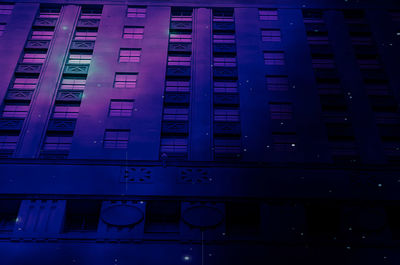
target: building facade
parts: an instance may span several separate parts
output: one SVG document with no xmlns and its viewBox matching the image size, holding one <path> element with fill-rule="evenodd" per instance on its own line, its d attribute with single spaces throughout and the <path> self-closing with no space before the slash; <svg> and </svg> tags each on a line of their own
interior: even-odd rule
<svg viewBox="0 0 400 265">
<path fill-rule="evenodd" d="M 265 1 L 31 1 L 0 2 L 0 264 L 202 264 L 400 264 L 400 74 L 400 4 L 395 1 Z"/>
</svg>

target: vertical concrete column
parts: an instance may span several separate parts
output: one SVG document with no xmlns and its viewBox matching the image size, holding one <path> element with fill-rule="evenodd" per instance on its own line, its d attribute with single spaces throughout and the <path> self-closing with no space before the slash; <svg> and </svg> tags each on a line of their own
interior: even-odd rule
<svg viewBox="0 0 400 265">
<path fill-rule="evenodd" d="M 74 31 L 74 27 L 79 10 L 79 6 L 68 5 L 63 7 L 60 15 L 59 22 L 55 30 L 54 36 L 47 54 L 47 58 L 46 62 L 43 66 L 39 83 L 36 89 L 36 95 L 31 104 L 31 109 L 30 114 L 27 119 L 22 137 L 20 141 L 20 145 L 16 153 L 16 157 L 31 158 L 36 157 L 40 150 L 41 144 L 51 112 L 58 84 L 61 74 L 66 56 L 65 56 Z"/>
<path fill-rule="evenodd" d="M 268 101 L 265 83 L 265 77 L 263 55 L 261 48 L 261 32 L 258 20 L 258 8 L 236 8 L 235 12 L 237 52 L 238 74 L 238 83 L 240 98 L 240 108 L 242 140 L 242 149 L 243 160 L 250 161 L 261 161 L 266 160 L 266 147 L 268 142 L 270 131 L 268 109 Z"/>
<path fill-rule="evenodd" d="M 211 61 L 212 54 L 211 45 L 211 9 L 202 8 L 194 9 L 193 38 L 192 80 L 191 103 L 191 117 L 190 122 L 191 126 L 189 135 L 190 139 L 190 149 L 189 160 L 206 161 L 211 159 L 211 144 L 212 146 L 211 123 L 212 116 L 211 109 L 212 96 Z"/>
<path fill-rule="evenodd" d="M 0 22 L 7 22 L 5 31 L 0 39 L 0 80 L 0 99 L 2 103 L 11 80 L 22 51 L 31 28 L 33 20 L 36 14 L 39 4 L 28 4 L 23 3 L 15 5 L 11 15 L 2 15 L 0 18 Z"/>
<path fill-rule="evenodd" d="M 306 32 L 303 20 L 301 9 L 281 9 L 279 12 L 279 19 L 281 20 L 282 40 L 284 48 L 288 74 L 293 86 L 291 87 L 293 102 L 293 116 L 298 142 L 296 149 L 298 150 L 297 161 L 320 162 L 328 162 L 330 157 L 325 127 L 321 118 L 321 109 L 314 76 L 311 60 L 310 50 L 306 38 Z"/>
<path fill-rule="evenodd" d="M 102 158 L 123 159 L 158 160 L 161 125 L 163 96 L 166 64 L 167 57 L 169 17 L 170 7 L 148 7 L 146 19 L 138 19 L 126 18 L 126 5 L 105 5 L 100 23 L 92 60 L 76 126 L 70 154 L 70 158 Z M 103 141 L 105 129 L 121 129 L 130 130 L 128 149 L 103 149 Z M 131 117 L 108 117 L 110 99 L 125 99 L 134 100 L 134 110 Z M 137 87 L 125 89 L 112 87 L 116 72 L 127 73 L 138 73 Z M 118 63 L 119 48 L 142 48 L 140 63 Z M 140 40 L 122 39 L 124 25 L 131 26 L 144 26 L 144 38 Z"/>
<path fill-rule="evenodd" d="M 335 55 L 335 59 L 343 87 L 343 89 L 347 97 L 349 109 L 351 116 L 356 140 L 359 150 L 360 157 L 364 163 L 372 163 L 383 162 L 384 156 L 381 148 L 380 139 L 374 118 L 374 114 L 370 106 L 369 100 L 363 82 L 360 70 L 355 58 L 354 49 L 351 42 L 347 27 L 342 12 L 338 11 L 327 11 L 325 17 L 326 22 L 333 49 Z"/>
</svg>

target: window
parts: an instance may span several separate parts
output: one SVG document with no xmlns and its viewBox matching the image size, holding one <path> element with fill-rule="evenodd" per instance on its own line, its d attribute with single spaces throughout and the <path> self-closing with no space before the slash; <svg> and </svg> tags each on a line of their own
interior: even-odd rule
<svg viewBox="0 0 400 265">
<path fill-rule="evenodd" d="M 171 21 L 192 21 L 192 17 L 193 9 L 191 8 L 186 8 L 172 7 L 171 14 Z"/>
<path fill-rule="evenodd" d="M 350 32 L 350 36 L 352 44 L 353 45 L 358 46 L 356 45 L 363 46 L 370 46 L 374 45 L 374 43 L 371 32 Z"/>
<path fill-rule="evenodd" d="M 188 146 L 187 143 L 187 139 L 183 138 L 162 138 L 161 141 L 161 146 L 160 151 L 162 154 L 165 153 L 187 153 Z"/>
<path fill-rule="evenodd" d="M 72 136 L 67 135 L 59 136 L 49 136 L 51 135 L 47 136 L 45 140 L 43 149 L 46 150 L 69 150 L 71 146 L 72 142 Z"/>
<path fill-rule="evenodd" d="M 214 121 L 219 122 L 239 122 L 240 120 L 240 114 L 238 109 L 214 109 Z"/>
<path fill-rule="evenodd" d="M 75 40 L 80 40 L 91 41 L 95 41 L 97 36 L 97 30 L 89 29 L 78 28 L 75 33 L 74 41 Z"/>
<path fill-rule="evenodd" d="M 190 90 L 190 82 L 188 81 L 166 81 L 166 92 L 189 92 Z"/>
<path fill-rule="evenodd" d="M 110 104 L 109 115 L 111 117 L 129 117 L 132 115 L 133 105 L 133 100 L 111 100 Z"/>
<path fill-rule="evenodd" d="M 186 121 L 188 120 L 189 110 L 190 109 L 184 108 L 164 108 L 163 120 L 175 120 Z"/>
<path fill-rule="evenodd" d="M 317 83 L 318 94 L 323 95 L 325 94 L 327 95 L 342 94 L 342 90 L 339 78 L 318 78 L 316 79 Z"/>
<path fill-rule="evenodd" d="M 285 63 L 284 57 L 284 53 L 282 52 L 264 52 L 264 61 L 265 65 L 284 65 Z"/>
<path fill-rule="evenodd" d="M 380 61 L 379 60 L 379 56 L 374 54 L 358 54 L 356 55 L 358 64 L 361 69 L 380 69 L 381 67 Z"/>
<path fill-rule="evenodd" d="M 266 76 L 266 81 L 267 89 L 271 91 L 287 91 L 289 88 L 289 84 L 288 77 L 286 76 Z"/>
<path fill-rule="evenodd" d="M 170 39 L 169 41 L 173 43 L 177 42 L 186 43 L 190 43 L 192 40 L 192 35 L 190 34 L 183 34 L 171 33 L 170 35 Z"/>
<path fill-rule="evenodd" d="M 46 56 L 48 54 L 44 53 L 25 53 L 22 60 L 23 63 L 39 63 L 41 64 L 45 62 Z"/>
<path fill-rule="evenodd" d="M 0 36 L 2 36 L 5 31 L 6 27 L 6 23 L 0 23 Z"/>
<path fill-rule="evenodd" d="M 286 132 L 288 133 L 280 132 L 274 132 L 272 136 L 273 144 L 275 152 L 276 151 L 294 151 L 296 146 L 296 134 L 294 133 Z"/>
<path fill-rule="evenodd" d="M 329 55 L 323 54 L 325 55 L 319 55 L 313 54 L 312 57 L 312 62 L 313 68 L 316 68 L 321 69 L 321 68 L 325 69 L 330 68 L 328 69 L 335 68 L 335 63 L 333 57 L 333 55 Z"/>
<path fill-rule="evenodd" d="M 379 79 L 368 78 L 364 79 L 364 85 L 366 90 L 369 95 L 389 95 L 391 92 L 389 86 L 388 80 L 380 79 Z"/>
<path fill-rule="evenodd" d="M 389 12 L 391 17 L 393 21 L 398 22 L 400 22 L 400 10 L 390 10 Z"/>
<path fill-rule="evenodd" d="M 18 217 L 18 214 L 21 202 L 20 200 L 14 200 L 2 199 L 0 202 L 0 233 L 9 232 L 13 232 L 16 221 Z"/>
<path fill-rule="evenodd" d="M 128 147 L 128 142 L 130 131 L 131 130 L 107 130 L 105 131 L 104 140 L 104 148 L 109 148 L 124 149 Z"/>
<path fill-rule="evenodd" d="M 102 6 L 91 6 L 87 5 L 89 6 L 82 6 L 81 15 L 80 14 L 80 19 L 100 19 L 102 14 Z"/>
<path fill-rule="evenodd" d="M 213 34 L 213 43 L 235 43 L 235 35 L 229 34 Z"/>
<path fill-rule="evenodd" d="M 218 22 L 233 22 L 234 20 L 234 9 L 230 8 L 217 8 L 213 9 L 213 21 Z"/>
<path fill-rule="evenodd" d="M 146 204 L 146 209 L 145 222 L 144 229 L 145 233 L 178 233 L 179 231 L 181 215 L 181 201 L 168 201 L 162 200 L 160 201 L 148 201 Z"/>
<path fill-rule="evenodd" d="M 317 32 L 311 31 L 313 32 L 307 32 L 307 40 L 309 45 L 326 45 L 330 44 L 329 38 L 327 32 Z"/>
<path fill-rule="evenodd" d="M 70 64 L 91 64 L 92 54 L 74 53 L 69 54 L 69 55 L 67 63 Z"/>
<path fill-rule="evenodd" d="M 29 105 L 23 104 L 25 105 L 17 104 L 19 105 L 10 104 L 6 104 L 4 107 L 2 114 L 2 117 L 22 118 L 26 118 L 29 110 Z"/>
<path fill-rule="evenodd" d="M 213 62 L 214 60 L 214 66 L 219 67 L 236 67 L 236 58 L 234 57 L 229 58 L 219 57 L 214 57 Z"/>
<path fill-rule="evenodd" d="M 127 17 L 130 18 L 145 18 L 146 16 L 146 6 L 128 6 L 127 13 Z"/>
<path fill-rule="evenodd" d="M 273 20 L 278 20 L 278 11 L 275 9 L 259 9 L 259 19 L 262 20 L 270 20 L 275 21 Z"/>
<path fill-rule="evenodd" d="M 129 26 L 125 26 L 123 30 L 123 39 L 143 39 L 144 35 L 144 27 Z"/>
<path fill-rule="evenodd" d="M 241 143 L 240 139 L 230 138 L 225 139 L 223 138 L 215 138 L 214 141 L 214 151 L 216 156 L 218 157 L 224 154 L 233 154 L 234 157 L 238 157 L 240 156 L 241 148 Z"/>
<path fill-rule="evenodd" d="M 35 89 L 38 81 L 38 78 L 36 77 L 27 76 L 25 77 L 17 77 L 14 79 L 13 86 L 12 88 L 17 89 Z"/>
<path fill-rule="evenodd" d="M 85 88 L 86 80 L 86 79 L 79 78 L 75 77 L 63 77 L 60 89 L 78 90 L 82 90 Z"/>
<path fill-rule="evenodd" d="M 238 87 L 237 82 L 214 82 L 214 92 L 219 93 L 237 93 L 238 91 Z"/>
<path fill-rule="evenodd" d="M 128 62 L 140 62 L 141 50 L 142 49 L 127 49 L 123 48 L 125 49 L 120 49 L 119 56 L 119 62 L 123 63 Z"/>
<path fill-rule="evenodd" d="M 271 119 L 280 119 L 278 120 L 287 119 L 292 119 L 292 107 L 291 103 L 284 103 L 274 102 L 269 102 L 270 110 Z"/>
<path fill-rule="evenodd" d="M 189 56 L 168 56 L 168 65 L 171 66 L 190 66 L 191 62 L 191 57 Z"/>
<path fill-rule="evenodd" d="M 41 5 L 40 9 L 39 18 L 58 18 L 61 10 L 61 6 L 59 5 L 43 6 Z"/>
<path fill-rule="evenodd" d="M 73 106 L 69 105 L 67 106 L 55 106 L 54 109 L 53 114 L 53 118 L 71 118 L 75 119 L 78 118 L 79 110 L 80 106 Z"/>
<path fill-rule="evenodd" d="M 116 73 L 114 85 L 115 88 L 135 88 L 136 86 L 138 73 Z"/>
<path fill-rule="evenodd" d="M 324 23 L 323 17 L 323 13 L 321 10 L 313 9 L 305 9 L 307 10 L 303 10 L 303 13 L 304 23 Z"/>
<path fill-rule="evenodd" d="M 18 135 L 0 135 L 0 150 L 12 150 L 16 149 L 17 144 L 19 137 Z"/>
<path fill-rule="evenodd" d="M 279 29 L 262 29 L 261 32 L 262 37 L 262 41 L 269 42 L 280 42 L 281 40 L 281 33 Z"/>
<path fill-rule="evenodd" d="M 102 203 L 97 200 L 88 200 L 75 199 L 71 200 L 68 200 L 66 206 L 64 228 L 64 232 L 93 232 L 97 231 L 98 224 L 99 222 Z"/>
<path fill-rule="evenodd" d="M 8 3 L 2 3 L 4 4 L 0 4 L 0 15 L 9 15 L 11 14 L 14 7 L 14 4 Z"/>
<path fill-rule="evenodd" d="M 31 39 L 34 40 L 51 40 L 53 36 L 54 32 L 55 31 L 38 30 L 34 30 L 32 33 Z"/>
</svg>

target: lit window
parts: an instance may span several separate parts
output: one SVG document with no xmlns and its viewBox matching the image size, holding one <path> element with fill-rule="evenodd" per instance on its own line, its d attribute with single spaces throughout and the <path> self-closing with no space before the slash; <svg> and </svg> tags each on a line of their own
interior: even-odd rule
<svg viewBox="0 0 400 265">
<path fill-rule="evenodd" d="M 214 57 L 213 62 L 214 60 L 214 66 L 219 67 L 236 67 L 236 58 L 234 57 L 228 58 L 218 57 Z"/>
<path fill-rule="evenodd" d="M 127 13 L 127 17 L 130 18 L 145 18 L 146 16 L 146 6 L 128 6 Z"/>
<path fill-rule="evenodd" d="M 164 108 L 163 120 L 179 120 L 184 121 L 188 120 L 189 110 L 186 108 Z"/>
<path fill-rule="evenodd" d="M 260 20 L 278 20 L 278 11 L 275 9 L 259 9 L 259 16 Z"/>
<path fill-rule="evenodd" d="M 121 63 L 128 62 L 140 62 L 141 50 L 142 49 L 120 49 L 119 56 L 119 62 L 123 62 Z"/>
<path fill-rule="evenodd" d="M 188 144 L 187 139 L 183 138 L 162 138 L 161 141 L 161 147 L 160 149 L 161 153 L 187 153 L 188 148 Z"/>
<path fill-rule="evenodd" d="M 291 103 L 286 103 L 270 102 L 270 111 L 271 119 L 292 119 L 292 107 Z"/>
<path fill-rule="evenodd" d="M 86 80 L 87 79 L 79 79 L 72 77 L 63 77 L 60 89 L 78 90 L 82 90 L 85 88 Z"/>
<path fill-rule="evenodd" d="M 6 23 L 0 23 L 0 36 L 2 36 L 5 31 L 6 27 Z"/>
<path fill-rule="evenodd" d="M 144 27 L 137 27 L 129 26 L 125 26 L 123 30 L 123 38 L 126 39 L 143 39 L 144 35 Z"/>
<path fill-rule="evenodd" d="M 280 30 L 276 29 L 262 29 L 261 34 L 262 32 L 262 41 L 271 42 L 280 42 L 281 40 L 281 34 Z"/>
<path fill-rule="evenodd" d="M 79 113 L 79 106 L 56 106 L 54 107 L 53 118 L 77 118 Z"/>
<path fill-rule="evenodd" d="M 75 35 L 74 40 L 79 40 L 92 41 L 96 40 L 97 35 L 97 31 L 86 29 L 77 29 Z"/>
<path fill-rule="evenodd" d="M 282 52 L 264 52 L 264 61 L 265 65 L 284 65 L 285 63 L 284 57 L 284 53 Z"/>
<path fill-rule="evenodd" d="M 189 81 L 166 81 L 166 91 L 169 92 L 189 92 L 190 88 L 189 89 L 190 85 Z"/>
<path fill-rule="evenodd" d="M 23 57 L 22 63 L 44 63 L 46 58 L 46 53 L 25 53 Z"/>
<path fill-rule="evenodd" d="M 117 73 L 115 77 L 114 87 L 117 88 L 136 88 L 137 78 L 138 75 L 134 73 Z"/>
<path fill-rule="evenodd" d="M 191 62 L 191 57 L 189 56 L 168 56 L 168 65 L 171 66 L 190 66 Z"/>
<path fill-rule="evenodd" d="M 192 41 L 192 35 L 190 34 L 175 34 L 171 33 L 170 36 L 170 42 L 179 42 L 188 43 Z"/>
<path fill-rule="evenodd" d="M 112 117 L 129 117 L 132 115 L 133 105 L 133 101 L 131 100 L 111 100 L 109 112 L 109 116 Z"/>
<path fill-rule="evenodd" d="M 32 33 L 31 39 L 34 40 L 51 40 L 53 36 L 54 32 L 55 31 L 48 31 L 34 30 Z"/>
<path fill-rule="evenodd" d="M 0 135 L 0 149 L 5 150 L 13 150 L 16 148 L 19 137 L 18 135 Z"/>
<path fill-rule="evenodd" d="M 235 35 L 229 34 L 214 34 L 213 37 L 213 43 L 235 43 Z"/>
<path fill-rule="evenodd" d="M 104 140 L 104 148 L 109 148 L 124 149 L 128 147 L 128 142 L 130 131 L 128 130 L 107 130 L 105 131 Z"/>
<path fill-rule="evenodd" d="M 171 11 L 171 21 L 192 21 L 192 15 L 193 9 L 191 8 L 179 8 L 173 7 Z"/>
<path fill-rule="evenodd" d="M 0 15 L 9 15 L 11 14 L 14 7 L 14 4 L 7 4 L 3 3 L 5 4 L 0 4 Z"/>
<path fill-rule="evenodd" d="M 29 109 L 29 105 L 14 105 L 6 104 L 4 107 L 2 114 L 2 117 L 22 118 L 28 117 L 27 116 Z"/>
<path fill-rule="evenodd" d="M 297 150 L 296 149 L 296 135 L 295 133 L 291 133 L 275 132 L 277 133 L 273 133 L 272 137 L 274 149 L 276 151 L 288 152 Z"/>
<path fill-rule="evenodd" d="M 72 136 L 47 136 L 45 140 L 43 149 L 46 150 L 69 150 L 71 146 L 72 142 Z"/>
<path fill-rule="evenodd" d="M 215 8 L 217 9 L 213 9 L 213 21 L 218 22 L 233 22 L 234 20 L 234 10 L 231 8 Z"/>
<path fill-rule="evenodd" d="M 241 149 L 241 143 L 240 139 L 221 139 L 217 138 L 215 139 L 214 140 L 214 151 L 216 156 L 220 156 L 224 154 L 232 154 L 238 157 L 240 155 Z"/>
<path fill-rule="evenodd" d="M 239 110 L 237 109 L 215 109 L 214 112 L 214 121 L 221 122 L 238 122 L 240 121 L 240 117 Z"/>
<path fill-rule="evenodd" d="M 214 82 L 214 92 L 219 93 L 237 93 L 238 91 L 238 87 L 237 82 Z"/>
<path fill-rule="evenodd" d="M 91 63 L 92 55 L 93 54 L 70 54 L 68 60 L 67 64 L 89 64 Z"/>
<path fill-rule="evenodd" d="M 26 77 L 18 77 L 14 79 L 13 88 L 16 89 L 35 89 L 38 81 L 38 78 Z"/>
<path fill-rule="evenodd" d="M 266 81 L 267 89 L 271 91 L 287 91 L 289 88 L 289 84 L 288 77 L 286 76 L 266 76 Z"/>
</svg>

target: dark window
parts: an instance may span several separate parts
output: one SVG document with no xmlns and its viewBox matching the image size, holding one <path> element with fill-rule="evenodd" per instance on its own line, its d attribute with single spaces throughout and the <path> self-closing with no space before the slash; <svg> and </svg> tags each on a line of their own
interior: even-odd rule
<svg viewBox="0 0 400 265">
<path fill-rule="evenodd" d="M 247 235 L 255 234 L 259 233 L 260 229 L 260 220 L 261 216 L 260 211 L 260 204 L 256 203 L 234 202 L 230 202 L 226 204 L 226 227 L 228 235 L 230 234 Z"/>
<path fill-rule="evenodd" d="M 8 232 L 12 232 L 17 221 L 19 208 L 20 206 L 20 201 L 18 200 L 2 200 L 4 199 L 0 200 L 0 233 Z"/>
<path fill-rule="evenodd" d="M 332 239 L 338 235 L 340 228 L 340 208 L 332 205 L 307 205 L 306 210 L 307 230 L 309 235 L 313 238 L 320 239 Z"/>
<path fill-rule="evenodd" d="M 99 220 L 101 207 L 101 201 L 93 200 L 68 200 L 66 208 L 66 212 L 64 226 L 64 232 L 96 232 Z"/>
<path fill-rule="evenodd" d="M 145 233 L 179 233 L 180 211 L 180 201 L 148 201 L 146 207 Z"/>
</svg>

